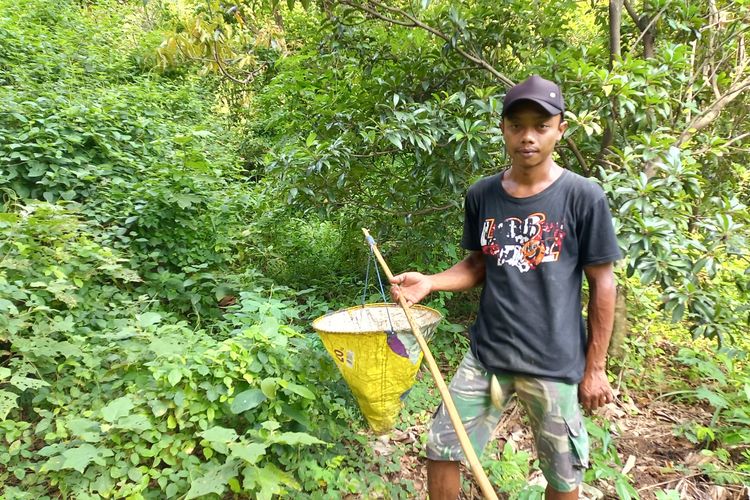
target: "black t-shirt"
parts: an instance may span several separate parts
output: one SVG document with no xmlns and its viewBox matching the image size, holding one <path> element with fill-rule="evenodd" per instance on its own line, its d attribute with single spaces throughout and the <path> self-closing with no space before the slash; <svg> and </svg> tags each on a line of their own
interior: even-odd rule
<svg viewBox="0 0 750 500">
<path fill-rule="evenodd" d="M 477 320 L 470 329 L 472 353 L 490 371 L 496 373 L 515 373 L 573 383 L 581 382 L 585 365 L 586 329 L 582 314 L 581 290 L 583 266 L 616 261 L 621 257 L 605 195 L 598 185 L 570 171 L 563 171 L 562 175 L 543 191 L 527 198 L 513 198 L 502 188 L 501 174 L 483 178 L 469 188 L 465 203 L 465 218 L 462 245 L 467 250 L 482 250 L 485 260 L 486 274 Z"/>
</svg>

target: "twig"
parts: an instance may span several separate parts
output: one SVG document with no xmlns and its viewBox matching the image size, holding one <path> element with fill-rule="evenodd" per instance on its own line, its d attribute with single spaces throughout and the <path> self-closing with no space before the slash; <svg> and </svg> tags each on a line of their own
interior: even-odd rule
<svg viewBox="0 0 750 500">
<path fill-rule="evenodd" d="M 639 492 L 646 491 L 657 487 L 666 485 L 674 482 L 683 480 L 694 477 L 696 477 L 706 474 L 703 472 L 696 473 L 665 481 L 658 483 L 653 484 L 642 487 L 637 490 Z"/>
<path fill-rule="evenodd" d="M 386 155 L 396 153 L 400 152 L 398 151 L 400 150 L 392 149 L 390 150 L 380 151 L 376 151 L 371 153 L 363 154 L 354 154 L 350 155 L 353 157 L 360 158 L 366 158 Z"/>
<path fill-rule="evenodd" d="M 406 215 L 423 215 L 434 212 L 446 210 L 450 208 L 455 208 L 455 204 L 448 204 L 441 206 L 435 207 L 431 207 L 411 212 Z"/>
</svg>

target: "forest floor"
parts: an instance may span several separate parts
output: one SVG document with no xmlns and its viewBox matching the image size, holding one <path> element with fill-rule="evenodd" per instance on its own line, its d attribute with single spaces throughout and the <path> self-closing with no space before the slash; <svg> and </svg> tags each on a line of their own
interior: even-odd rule
<svg viewBox="0 0 750 500">
<path fill-rule="evenodd" d="M 675 436 L 674 429 L 681 424 L 691 422 L 709 424 L 712 414 L 700 407 L 683 405 L 663 400 L 653 400 L 647 394 L 631 394 L 627 402 L 619 399 L 597 411 L 599 417 L 609 420 L 612 437 L 622 462 L 621 471 L 633 478 L 633 485 L 642 499 L 657 498 L 655 492 L 661 490 L 675 490 L 681 499 L 712 500 L 750 499 L 750 488 L 730 485 L 719 485 L 711 483 L 703 472 L 705 464 L 717 458 L 700 453 L 699 447 L 683 437 Z M 427 435 L 427 421 L 373 440 L 373 448 L 377 454 L 390 454 L 397 447 L 405 446 L 406 452 L 401 458 L 401 469 L 392 480 L 412 480 L 420 498 L 427 498 L 425 457 L 420 456 L 420 436 Z M 501 444 L 494 450 L 503 450 L 505 443 L 510 442 L 514 449 L 526 451 L 535 456 L 532 437 L 519 406 L 512 402 L 495 430 L 495 437 Z M 614 490 L 609 491 L 599 486 L 583 485 L 581 498 L 591 500 L 619 498 Z M 462 494 L 461 499 L 481 499 L 478 486 L 472 483 L 469 491 Z M 546 485 L 541 472 L 536 468 L 529 477 L 529 484 Z M 468 470 L 464 468 L 462 477 L 470 477 Z M 499 458 L 501 451 L 497 451 L 492 458 Z"/>
</svg>

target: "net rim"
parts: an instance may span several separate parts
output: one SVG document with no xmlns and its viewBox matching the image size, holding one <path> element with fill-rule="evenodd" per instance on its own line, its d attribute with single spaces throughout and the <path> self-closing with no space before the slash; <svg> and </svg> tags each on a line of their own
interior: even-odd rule
<svg viewBox="0 0 750 500">
<path fill-rule="evenodd" d="M 389 303 L 373 303 L 348 307 L 327 313 L 313 320 L 312 327 L 316 332 L 331 335 L 349 335 L 354 334 L 358 335 L 367 334 L 377 334 L 384 333 L 383 329 L 379 329 L 367 331 L 349 332 L 325 330 L 315 325 L 328 318 L 333 315 L 359 309 L 391 307 L 401 308 L 399 304 L 393 302 Z M 415 304 L 409 308 L 412 310 L 416 309 L 431 313 L 435 315 L 436 324 L 444 318 L 443 314 L 435 309 L 419 304 Z"/>
</svg>

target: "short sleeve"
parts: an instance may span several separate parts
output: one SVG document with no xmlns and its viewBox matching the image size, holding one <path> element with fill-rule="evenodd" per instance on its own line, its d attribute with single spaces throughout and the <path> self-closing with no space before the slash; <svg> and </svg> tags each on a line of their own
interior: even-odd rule
<svg viewBox="0 0 750 500">
<path fill-rule="evenodd" d="M 463 234 L 461 242 L 461 246 L 465 249 L 471 251 L 481 250 L 479 238 L 478 224 L 477 220 L 478 216 L 478 206 L 477 199 L 472 190 L 469 190 L 466 196 L 464 206 L 464 223 Z"/>
<path fill-rule="evenodd" d="M 579 261 L 582 266 L 618 261 L 622 257 L 614 230 L 611 213 L 606 197 L 602 196 L 590 206 L 586 215 L 579 226 Z"/>
</svg>

